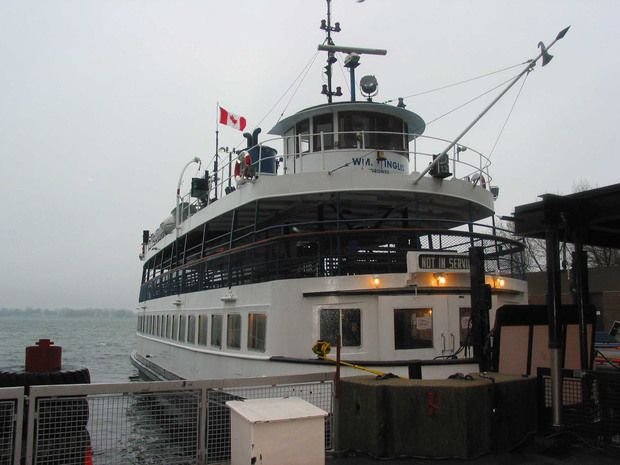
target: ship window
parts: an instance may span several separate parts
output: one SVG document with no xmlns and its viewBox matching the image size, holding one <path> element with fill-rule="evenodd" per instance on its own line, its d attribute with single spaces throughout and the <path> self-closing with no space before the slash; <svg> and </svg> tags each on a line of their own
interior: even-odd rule
<svg viewBox="0 0 620 465">
<path fill-rule="evenodd" d="M 395 350 L 427 348 L 433 348 L 433 333 L 432 308 L 417 308 L 415 309 L 394 309 L 394 328 Z"/>
<path fill-rule="evenodd" d="M 296 153 L 305 153 L 310 151 L 310 129 L 309 120 L 303 120 L 296 125 Z"/>
<path fill-rule="evenodd" d="M 329 309 L 321 309 L 320 314 L 320 339 L 334 345 L 336 344 L 336 338 L 340 333 L 342 346 L 344 347 L 361 346 L 361 316 L 360 309 Z"/>
<path fill-rule="evenodd" d="M 205 315 L 200 315 L 198 318 L 198 344 L 206 346 L 207 344 L 208 317 Z"/>
<path fill-rule="evenodd" d="M 227 314 L 227 347 L 240 349 L 241 345 L 241 314 Z"/>
<path fill-rule="evenodd" d="M 248 318 L 248 349 L 261 351 L 265 352 L 266 324 L 266 314 L 249 313 Z"/>
<path fill-rule="evenodd" d="M 161 316 L 157 314 L 156 319 L 155 332 L 153 333 L 157 336 L 159 336 L 160 327 L 161 323 Z"/>
<path fill-rule="evenodd" d="M 222 340 L 221 342 L 222 334 L 222 321 L 223 323 L 222 315 L 212 315 L 211 328 L 211 345 L 222 348 Z"/>
<path fill-rule="evenodd" d="M 177 319 L 176 315 L 173 315 L 172 318 L 172 339 L 177 340 L 178 338 L 177 328 L 178 329 L 177 323 Z"/>
<path fill-rule="evenodd" d="M 165 315 L 161 315 L 160 333 L 159 334 L 160 337 L 165 337 L 165 329 L 166 317 Z"/>
<path fill-rule="evenodd" d="M 171 338 L 171 326 L 170 315 L 166 315 L 166 338 Z"/>
<path fill-rule="evenodd" d="M 329 150 L 334 148 L 334 140 L 333 117 L 332 113 L 324 115 L 320 115 L 313 118 L 313 151 Z M 321 144 L 321 132 L 323 132 L 323 138 L 324 148 Z"/>
<path fill-rule="evenodd" d="M 291 129 L 285 133 L 284 138 L 284 150 L 285 154 L 294 154 L 295 152 L 295 132 L 293 127 L 292 129 Z"/>
<path fill-rule="evenodd" d="M 402 120 L 394 116 L 364 112 L 339 112 L 339 128 L 341 132 L 339 135 L 339 148 L 368 148 L 386 150 L 396 150 L 401 151 L 405 150 L 405 139 L 403 136 L 403 124 Z"/>
<path fill-rule="evenodd" d="M 188 326 L 188 342 L 193 344 L 195 343 L 196 327 L 196 317 L 192 315 L 187 316 Z"/>
<path fill-rule="evenodd" d="M 181 342 L 185 342 L 186 340 L 186 318 L 184 315 L 180 315 L 182 316 L 179 316 L 179 341 Z"/>
</svg>

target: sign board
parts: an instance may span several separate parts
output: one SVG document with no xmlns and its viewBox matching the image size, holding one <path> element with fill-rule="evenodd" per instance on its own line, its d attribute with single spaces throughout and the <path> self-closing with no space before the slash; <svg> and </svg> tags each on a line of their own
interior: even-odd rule
<svg viewBox="0 0 620 465">
<path fill-rule="evenodd" d="M 447 253 L 435 253 L 427 251 L 425 252 L 408 252 L 407 259 L 408 272 L 412 273 L 417 272 L 455 272 L 468 273 L 470 268 L 469 254 Z"/>
</svg>

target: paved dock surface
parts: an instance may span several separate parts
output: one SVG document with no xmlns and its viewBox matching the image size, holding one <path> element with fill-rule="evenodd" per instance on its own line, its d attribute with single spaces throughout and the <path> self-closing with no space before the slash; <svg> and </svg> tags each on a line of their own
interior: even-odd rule
<svg viewBox="0 0 620 465">
<path fill-rule="evenodd" d="M 485 455 L 474 459 L 440 459 L 416 458 L 376 459 L 360 453 L 329 457 L 325 460 L 327 465 L 376 465 L 380 463 L 388 463 L 392 465 L 519 465 L 609 465 L 620 465 L 620 444 L 616 447 L 597 448 L 582 441 L 576 437 L 566 437 L 558 445 L 542 438 L 533 438 L 513 451 Z"/>
</svg>

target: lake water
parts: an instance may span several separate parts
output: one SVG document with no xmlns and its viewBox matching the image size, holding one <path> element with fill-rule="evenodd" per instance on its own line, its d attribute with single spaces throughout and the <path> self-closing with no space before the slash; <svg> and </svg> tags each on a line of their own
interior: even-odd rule
<svg viewBox="0 0 620 465">
<path fill-rule="evenodd" d="M 62 347 L 62 363 L 64 364 L 89 368 L 91 375 L 91 382 L 96 383 L 129 382 L 129 377 L 138 374 L 129 361 L 129 355 L 135 346 L 136 319 L 124 317 L 95 317 L 39 315 L 31 316 L 12 316 L 0 316 L 0 367 L 23 366 L 25 362 L 25 347 L 33 345 L 41 338 L 51 339 L 55 345 Z"/>
</svg>

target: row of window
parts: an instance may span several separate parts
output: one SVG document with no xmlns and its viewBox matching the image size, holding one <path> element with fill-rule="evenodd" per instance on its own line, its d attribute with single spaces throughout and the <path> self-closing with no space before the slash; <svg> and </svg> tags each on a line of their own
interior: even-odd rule
<svg viewBox="0 0 620 465">
<path fill-rule="evenodd" d="M 303 120 L 296 124 L 295 128 L 286 133 L 285 154 L 313 152 L 337 148 L 355 148 L 359 147 L 401 151 L 407 151 L 407 124 L 397 117 L 378 113 L 342 111 L 336 116 L 332 113 L 314 116 L 311 130 L 310 119 Z M 338 141 L 335 140 L 334 120 L 338 122 Z M 358 137 L 358 133 L 362 134 L 363 140 Z M 319 133 L 324 132 L 322 139 Z"/>
<path fill-rule="evenodd" d="M 241 349 L 242 323 L 242 315 L 238 313 L 230 313 L 225 315 L 219 314 L 203 315 L 142 315 L 138 317 L 138 332 L 158 337 L 186 343 L 217 348 Z M 394 349 L 399 350 L 433 348 L 433 312 L 431 308 L 408 308 L 406 309 L 394 309 Z M 339 335 L 342 347 L 358 347 L 362 345 L 361 332 L 361 312 L 359 308 L 324 308 L 319 311 L 319 338 L 335 346 Z M 248 313 L 247 318 L 247 349 L 264 352 L 266 343 L 266 313 Z M 462 307 L 460 311 L 460 336 L 462 342 L 466 340 L 469 329 L 470 308 Z M 224 332 L 224 316 L 226 320 L 225 340 L 223 340 Z"/>
<path fill-rule="evenodd" d="M 142 315 L 138 316 L 137 328 L 138 332 L 176 341 L 220 349 L 224 347 L 231 349 L 241 349 L 242 335 L 242 315 L 238 313 L 230 313 L 225 315 L 220 314 L 180 315 L 163 314 L 159 315 Z M 264 352 L 266 343 L 266 315 L 262 313 L 248 313 L 247 318 L 247 349 Z M 223 340 L 224 332 L 224 316 L 226 319 L 225 340 Z"/>
</svg>

